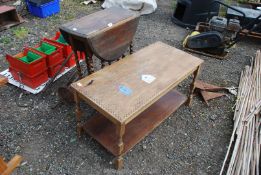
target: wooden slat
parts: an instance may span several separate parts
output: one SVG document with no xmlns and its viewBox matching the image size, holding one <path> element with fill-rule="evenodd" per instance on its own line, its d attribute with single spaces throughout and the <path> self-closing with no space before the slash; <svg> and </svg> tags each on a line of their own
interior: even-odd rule
<svg viewBox="0 0 261 175">
<path fill-rule="evenodd" d="M 3 86 L 8 83 L 8 79 L 4 76 L 0 75 L 0 87 Z"/>
<path fill-rule="evenodd" d="M 157 42 L 131 55 L 77 82 L 72 84 L 72 88 L 78 92 L 80 96 L 84 99 L 93 107 L 113 122 L 126 123 L 126 124 L 163 96 L 191 74 L 204 62 L 202 60 L 180 50 L 172 47 L 161 42 Z M 132 95 L 126 96 L 119 92 L 119 85 L 124 85 L 132 90 Z M 155 81 L 149 84 L 141 80 L 142 74 L 149 74 L 155 77 Z M 92 85 L 87 85 L 92 81 Z"/>
<path fill-rule="evenodd" d="M 260 165 L 260 151 L 261 139 L 260 130 L 261 122 L 260 118 L 261 106 L 261 91 L 260 87 L 261 81 L 260 74 L 261 76 L 261 52 L 257 50 L 256 58 L 252 60 L 250 66 L 247 65 L 243 71 L 242 70 L 238 91 L 238 96 L 234 116 L 234 127 L 226 155 L 220 173 L 220 175 L 224 174 L 225 171 L 227 175 L 242 174 L 246 175 L 259 174 Z M 224 169 L 228 164 L 227 170 Z"/>
<path fill-rule="evenodd" d="M 0 174 L 2 174 L 7 168 L 7 166 L 2 157 L 0 157 Z"/>
<path fill-rule="evenodd" d="M 175 111 L 183 104 L 184 104 L 187 98 L 175 90 L 171 91 L 134 119 L 134 120 L 127 124 L 125 134 L 123 138 L 124 146 L 123 154 L 127 153 L 131 149 L 138 143 L 170 115 Z M 93 117 L 88 121 L 86 123 L 83 128 L 87 133 L 95 139 L 115 156 L 118 156 L 118 152 L 116 130 L 116 126 L 102 115 L 98 114 L 98 115 Z"/>
<path fill-rule="evenodd" d="M 22 157 L 18 155 L 16 155 L 7 163 L 6 164 L 0 156 L 0 171 L 1 175 L 10 175 L 15 169 L 16 168 L 19 166 L 22 160 Z"/>
</svg>

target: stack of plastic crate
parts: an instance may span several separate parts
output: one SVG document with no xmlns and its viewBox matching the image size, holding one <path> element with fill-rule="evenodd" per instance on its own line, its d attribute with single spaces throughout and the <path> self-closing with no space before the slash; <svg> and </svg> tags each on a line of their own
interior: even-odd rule
<svg viewBox="0 0 261 175">
<path fill-rule="evenodd" d="M 57 32 L 55 36 L 50 38 L 45 38 L 36 46 L 32 48 L 26 48 L 20 53 L 13 56 L 8 54 L 7 53 L 6 58 L 9 63 L 9 70 L 13 76 L 13 78 L 21 83 L 30 87 L 34 89 L 38 87 L 44 83 L 48 81 L 48 78 L 53 78 L 61 68 L 60 74 L 64 71 L 66 67 L 69 68 L 75 66 L 75 56 L 73 53 L 71 56 L 72 50 L 70 45 L 66 42 L 60 32 Z M 85 58 L 85 53 L 77 52 L 78 57 L 80 60 Z M 70 55 L 69 61 L 62 67 L 64 60 Z"/>
</svg>

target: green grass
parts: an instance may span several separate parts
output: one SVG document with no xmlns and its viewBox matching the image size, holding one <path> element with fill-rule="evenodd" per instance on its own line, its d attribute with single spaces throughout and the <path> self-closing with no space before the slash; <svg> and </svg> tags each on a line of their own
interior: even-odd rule
<svg viewBox="0 0 261 175">
<path fill-rule="evenodd" d="M 4 36 L 0 38 L 0 43 L 7 44 L 11 43 L 11 38 L 9 37 Z"/>
<path fill-rule="evenodd" d="M 14 29 L 13 32 L 16 37 L 20 39 L 23 39 L 27 37 L 29 33 L 29 29 L 25 27 L 19 27 L 21 28 Z"/>
</svg>

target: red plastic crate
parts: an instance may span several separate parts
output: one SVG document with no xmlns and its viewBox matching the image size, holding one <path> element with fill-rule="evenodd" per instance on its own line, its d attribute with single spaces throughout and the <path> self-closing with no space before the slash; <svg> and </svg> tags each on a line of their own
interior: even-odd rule
<svg viewBox="0 0 261 175">
<path fill-rule="evenodd" d="M 56 65 L 52 66 L 48 68 L 48 76 L 51 78 L 55 76 L 55 75 L 61 67 L 62 66 L 62 62 L 60 63 L 59 63 Z M 65 68 L 64 66 L 60 72 L 61 74 L 65 69 Z"/>
<path fill-rule="evenodd" d="M 57 36 L 51 39 L 45 38 L 44 37 L 43 41 L 48 41 L 48 42 L 56 44 L 62 46 L 60 47 L 64 47 L 63 48 L 64 59 L 65 59 L 71 54 L 72 50 L 71 46 L 69 45 L 63 44 L 56 41 L 59 36 L 58 34 L 55 35 Z M 65 66 L 68 67 L 72 67 L 76 64 L 74 54 L 73 55 L 66 64 Z M 80 51 L 78 55 L 81 56 L 80 53 Z"/>
<path fill-rule="evenodd" d="M 20 72 L 28 76 L 34 76 L 38 74 L 42 71 L 46 71 L 47 67 L 46 62 L 46 55 L 41 53 L 35 52 L 35 50 L 30 48 L 25 48 L 24 51 L 16 55 L 12 56 L 8 54 L 6 55 L 6 59 L 9 63 L 10 67 L 11 67 Z M 35 53 L 43 57 L 29 64 L 24 62 L 19 59 L 20 58 L 25 57 L 23 56 L 27 55 L 28 51 L 34 52 Z"/>
<path fill-rule="evenodd" d="M 72 48 L 68 43 L 68 45 L 57 42 L 56 40 L 59 39 L 60 35 L 61 37 L 61 32 L 56 32 L 56 35 L 53 37 L 49 39 L 45 38 L 47 41 L 54 42 L 59 44 L 65 47 L 64 50 L 64 55 L 66 59 L 70 54 L 72 52 Z M 85 58 L 85 54 L 83 52 L 79 52 L 79 50 L 77 53 L 80 60 L 86 59 Z"/>
<path fill-rule="evenodd" d="M 44 41 L 48 41 L 49 42 L 54 43 L 63 47 L 64 55 L 65 59 L 70 55 L 72 51 L 72 47 L 70 45 L 61 43 L 56 41 L 60 37 L 61 33 L 60 32 L 56 32 L 56 35 L 53 37 L 49 39 L 48 38 L 44 38 Z M 74 55 L 71 59 L 70 57 L 70 59 L 65 66 L 68 67 L 72 67 L 76 64 Z M 80 60 L 84 60 L 85 58 L 85 54 L 83 52 L 79 52 L 78 50 L 77 55 L 78 53 L 78 59 Z"/>
<path fill-rule="evenodd" d="M 71 67 L 75 66 L 76 62 L 75 59 L 75 55 L 73 55 L 68 62 L 67 61 L 66 67 Z M 85 60 L 85 56 L 84 52 L 80 52 L 78 51 L 77 53 L 79 61 L 81 60 Z"/>
<path fill-rule="evenodd" d="M 66 64 L 66 67 L 70 67 L 68 68 L 75 66 L 76 62 L 75 60 L 75 56 L 73 55 Z"/>
<path fill-rule="evenodd" d="M 47 38 L 43 39 L 49 41 L 49 42 L 53 42 L 59 44 L 64 47 L 64 55 L 66 59 L 70 54 L 72 51 L 72 47 L 69 45 L 68 45 L 61 43 L 60 43 L 55 40 L 60 39 L 58 38 L 62 35 L 61 34 L 60 32 L 56 32 L 56 35 L 53 37 L 49 39 Z M 78 53 L 78 58 L 81 60 L 85 59 L 85 55 L 84 52 L 79 52 L 78 50 L 77 55 Z"/>
<path fill-rule="evenodd" d="M 38 87 L 44 83 L 48 81 L 48 75 L 47 70 L 44 71 L 37 74 L 38 75 L 32 76 L 28 76 L 11 67 L 9 67 L 9 70 L 13 76 L 14 79 L 20 82 L 21 79 L 21 83 L 30 87 L 34 89 Z"/>
<path fill-rule="evenodd" d="M 85 60 L 85 53 L 84 52 L 80 52 L 78 55 L 78 56 L 80 59 L 81 60 Z M 79 54 L 80 54 L 80 55 L 79 56 Z"/>
<path fill-rule="evenodd" d="M 56 35 L 53 37 L 49 39 L 47 38 L 42 39 L 45 41 L 47 41 L 53 43 L 54 43 L 63 47 L 64 55 L 65 58 L 67 58 L 70 54 L 72 51 L 72 49 L 70 45 L 68 44 L 64 44 L 56 41 L 58 38 L 59 40 L 59 38 L 61 34 L 60 32 L 56 32 Z"/>
<path fill-rule="evenodd" d="M 56 51 L 49 55 L 44 54 L 44 53 L 39 51 L 35 49 L 34 49 L 35 53 L 40 53 L 46 55 L 46 59 L 47 67 L 52 67 L 50 66 L 56 65 L 62 61 L 64 60 L 63 47 L 57 44 L 47 41 L 40 41 L 42 42 L 38 45 L 34 47 L 35 48 L 39 47 L 42 43 L 43 42 L 44 42 L 56 47 Z"/>
</svg>

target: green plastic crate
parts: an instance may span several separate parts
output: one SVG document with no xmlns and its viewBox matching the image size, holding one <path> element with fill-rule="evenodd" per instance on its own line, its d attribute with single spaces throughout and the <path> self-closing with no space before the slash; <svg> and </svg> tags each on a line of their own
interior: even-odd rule
<svg viewBox="0 0 261 175">
<path fill-rule="evenodd" d="M 55 53 L 56 47 L 44 42 L 43 42 L 40 47 L 36 48 L 36 50 L 37 50 L 44 53 L 48 55 L 52 54 L 54 51 Z"/>
<path fill-rule="evenodd" d="M 29 51 L 26 56 L 25 56 L 19 59 L 22 60 L 24 62 L 29 64 L 30 63 L 41 58 L 41 56 Z"/>
</svg>

